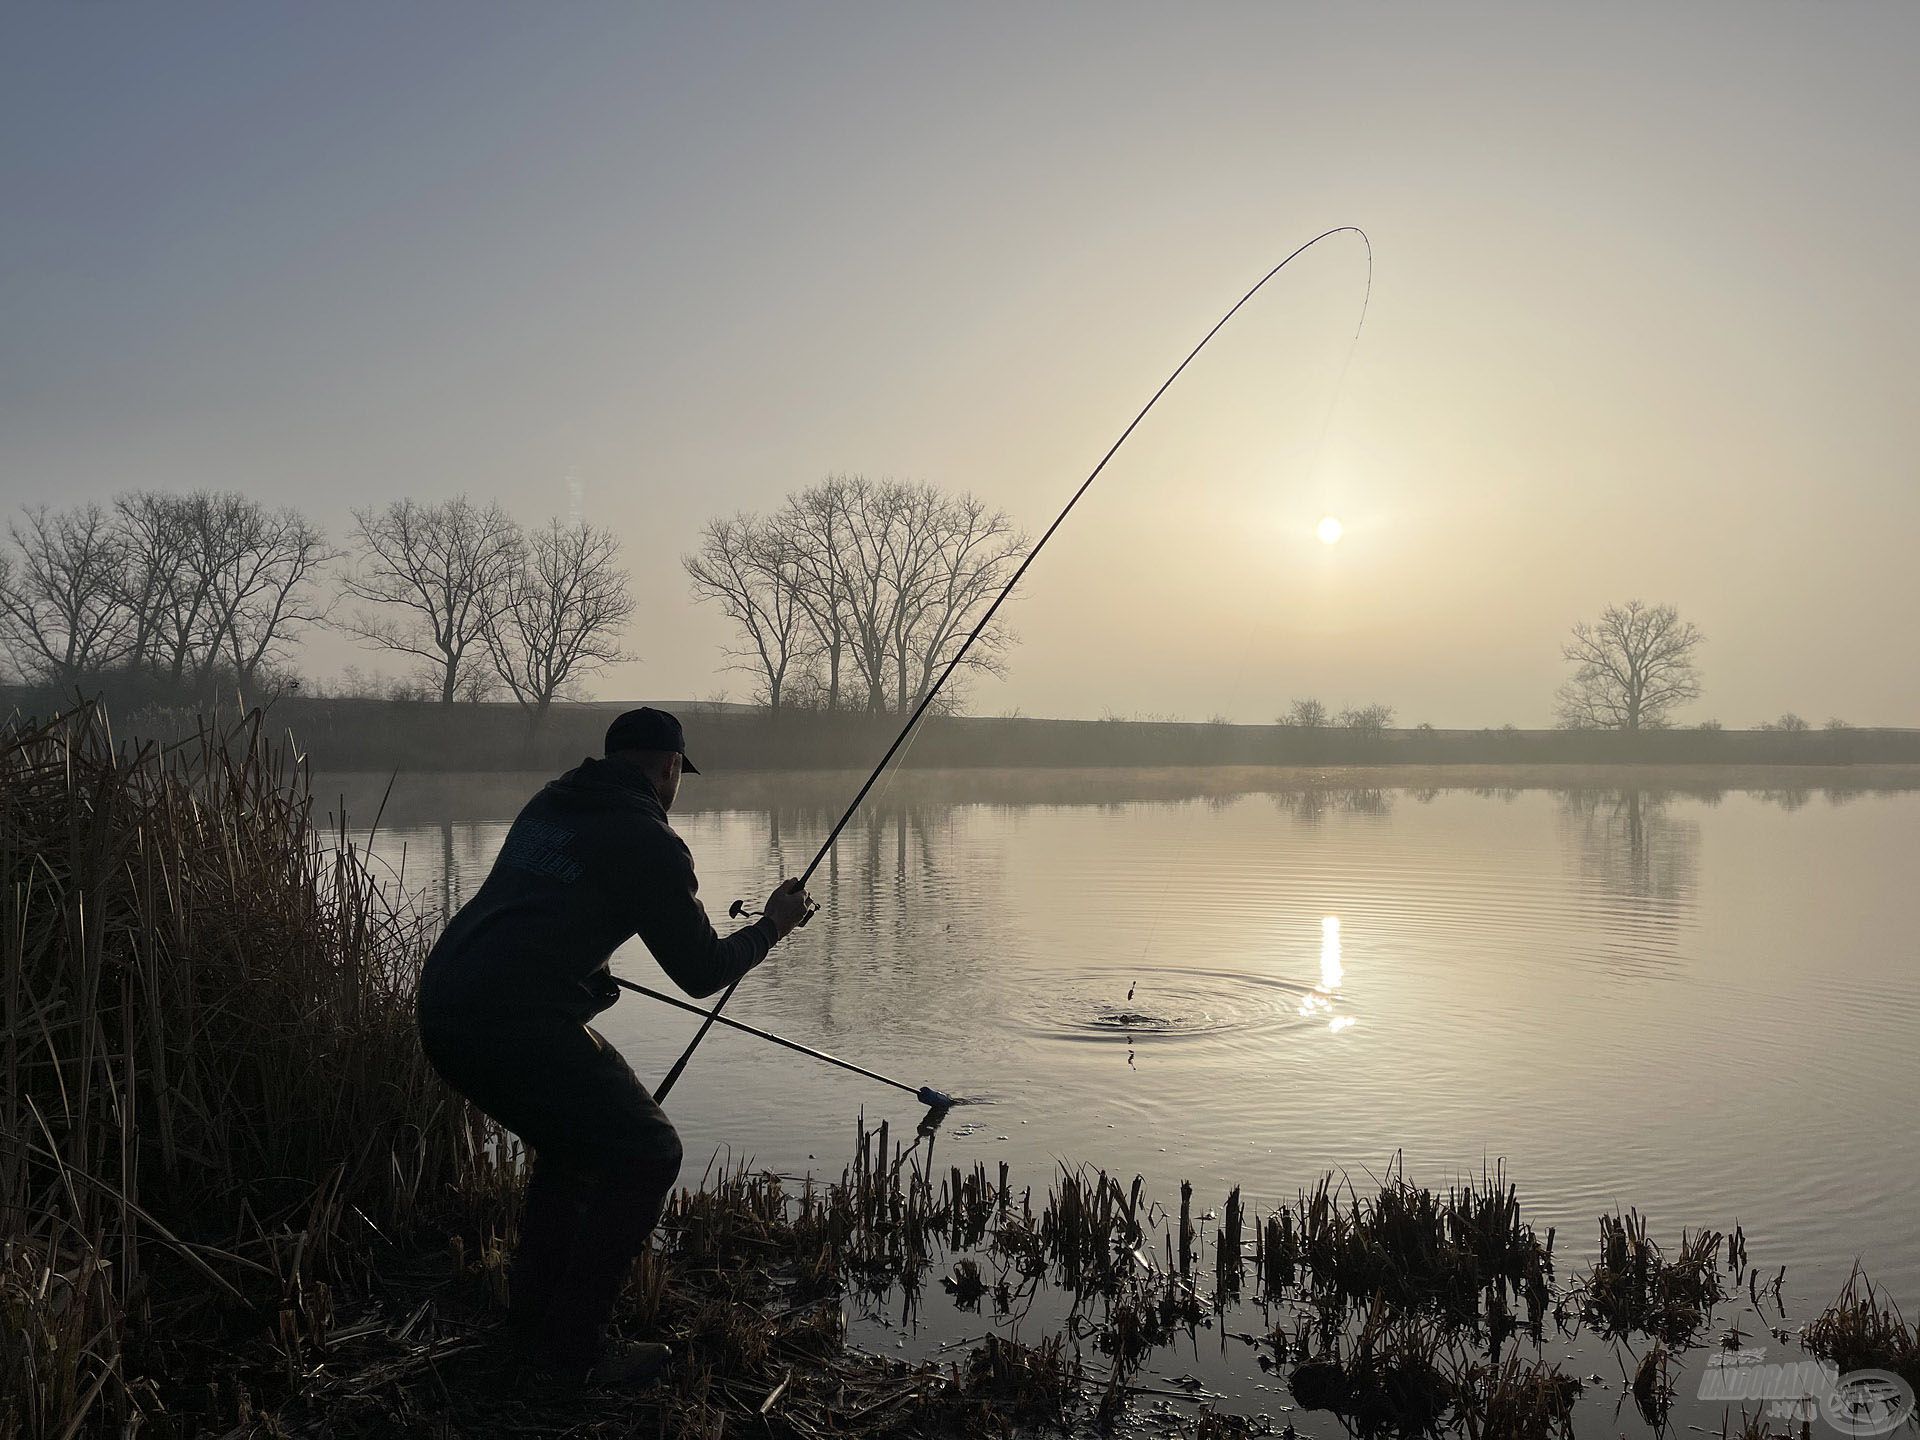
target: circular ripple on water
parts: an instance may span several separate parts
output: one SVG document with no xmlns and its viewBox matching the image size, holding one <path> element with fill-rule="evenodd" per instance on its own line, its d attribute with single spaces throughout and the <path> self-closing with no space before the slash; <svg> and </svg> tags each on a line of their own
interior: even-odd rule
<svg viewBox="0 0 1920 1440">
<path fill-rule="evenodd" d="M 1313 987 L 1247 971 L 1150 967 L 1130 971 L 1108 970 L 1048 974 L 1045 991 L 1033 997 L 1025 1019 L 1028 1029 L 1043 1038 L 1089 1042 L 1157 1043 L 1220 1036 L 1246 1037 L 1282 1029 L 1328 1025 L 1339 999 Z"/>
</svg>

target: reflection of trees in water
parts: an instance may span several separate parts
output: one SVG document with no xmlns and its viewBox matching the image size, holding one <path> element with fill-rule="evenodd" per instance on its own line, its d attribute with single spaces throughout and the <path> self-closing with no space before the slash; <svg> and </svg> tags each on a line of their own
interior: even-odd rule
<svg viewBox="0 0 1920 1440">
<path fill-rule="evenodd" d="M 443 822 L 440 827 L 442 843 L 441 865 L 443 913 L 450 920 L 453 914 L 464 902 L 465 898 L 460 880 L 460 871 L 455 859 L 453 825 L 449 822 Z"/>
<path fill-rule="evenodd" d="M 1838 808 L 1870 794 L 1885 794 L 1889 791 L 1854 785 L 1828 785 L 1816 786 L 1795 786 L 1760 789 L 1749 792 L 1757 799 L 1790 812 L 1797 811 L 1811 802 L 1815 795 L 1822 797 L 1830 806 Z"/>
<path fill-rule="evenodd" d="M 1393 792 L 1386 789 L 1367 787 L 1323 787 L 1276 792 L 1271 797 L 1277 809 L 1302 823 L 1315 824 L 1330 814 L 1347 814 L 1378 818 L 1390 817 L 1393 806 Z"/>
<path fill-rule="evenodd" d="M 363 836 L 348 836 L 355 845 L 365 844 L 369 862 L 389 887 L 389 893 L 412 904 L 418 913 L 436 918 L 442 925 L 472 895 L 490 868 L 508 828 L 504 823 L 442 821 L 436 824 L 377 830 L 368 843 Z"/>
<path fill-rule="evenodd" d="M 1669 955 L 1677 946 L 1678 931 L 1690 922 L 1697 880 L 1700 839 L 1699 826 L 1672 813 L 1670 795 L 1661 791 L 1633 790 L 1568 790 L 1560 793 L 1560 827 L 1567 848 L 1588 886 L 1600 890 L 1610 902 L 1603 918 L 1608 936 L 1602 946 L 1614 958 L 1643 963 L 1650 948 Z"/>
<path fill-rule="evenodd" d="M 996 852 L 970 849 L 963 866 L 955 860 L 954 805 L 884 800 L 860 808 L 808 885 L 822 909 L 793 951 L 805 958 L 790 969 L 780 954 L 754 978 L 771 995 L 788 994 L 789 1012 L 817 1038 L 860 1032 L 980 1003 L 971 998 L 991 989 L 993 977 L 973 957 L 1007 952 L 993 937 L 1006 924 L 994 899 L 1004 888 Z M 838 816 L 814 807 L 780 807 L 763 812 L 773 870 L 783 875 L 800 873 Z M 955 941 L 964 931 L 966 959 L 961 960 Z"/>
</svg>

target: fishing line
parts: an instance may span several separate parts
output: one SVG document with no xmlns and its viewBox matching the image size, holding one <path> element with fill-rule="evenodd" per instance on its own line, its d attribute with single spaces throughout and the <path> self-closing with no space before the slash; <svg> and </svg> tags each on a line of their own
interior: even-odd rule
<svg viewBox="0 0 1920 1440">
<path fill-rule="evenodd" d="M 803 889 L 943 688 L 1036 559 L 1097 478 L 1171 386 L 1223 328 L 1261 289 L 1301 254 L 1333 236 L 1351 233 L 1359 238 L 1365 249 L 1367 264 L 1366 287 L 1354 338 L 1355 343 L 1364 324 L 1370 299 L 1373 261 L 1370 239 L 1358 226 L 1339 226 L 1320 233 L 1297 248 L 1262 276 L 1208 331 L 1153 394 L 1076 489 L 927 690 L 799 878 Z M 740 984 L 736 979 L 722 994 L 654 1093 L 657 1099 L 664 1100 Z"/>
</svg>

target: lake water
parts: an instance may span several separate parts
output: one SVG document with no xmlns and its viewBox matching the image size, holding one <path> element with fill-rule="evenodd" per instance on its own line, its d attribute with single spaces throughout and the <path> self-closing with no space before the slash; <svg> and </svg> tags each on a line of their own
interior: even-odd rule
<svg viewBox="0 0 1920 1440">
<path fill-rule="evenodd" d="M 1376 788 L 1258 773 L 970 772 L 906 775 L 850 827 L 812 887 L 822 912 L 744 983 L 727 1013 L 914 1083 L 992 1102 L 955 1111 L 940 1141 L 948 1161 L 1004 1160 L 1041 1191 L 1061 1160 L 1143 1175 L 1162 1198 L 1187 1178 L 1210 1206 L 1237 1183 L 1257 1207 L 1290 1200 L 1327 1169 L 1379 1175 L 1398 1152 L 1410 1180 L 1437 1187 L 1503 1159 L 1537 1228 L 1558 1226 L 1561 1278 L 1593 1258 L 1598 1214 L 1635 1205 L 1665 1243 L 1687 1228 L 1744 1226 L 1751 1256 L 1768 1274 L 1784 1263 L 1790 1327 L 1831 1301 L 1856 1257 L 1911 1313 L 1920 1306 L 1920 1135 L 1913 1124 L 1920 1035 L 1920 792 L 1821 790 L 1798 778 L 1755 790 L 1680 792 L 1639 771 L 1578 788 Z M 920 1113 L 910 1098 L 738 1034 L 713 1031 L 670 1099 L 692 1172 L 719 1146 L 779 1170 L 840 1172 L 860 1107 L 905 1129 Z M 858 777 L 689 778 L 673 821 L 694 852 L 711 913 L 804 867 Z M 374 848 L 435 906 L 472 893 L 537 776 L 402 777 Z M 698 1022 L 631 995 L 600 1022 L 649 1082 L 665 1072 Z M 1259 1410 L 1287 1399 L 1216 1339 L 1173 1361 Z M 1578 1355 L 1612 1382 L 1582 1402 L 1582 1432 L 1640 1430 L 1611 1359 Z M 322 777 L 315 792 L 369 820 L 381 787 L 368 777 Z M 617 956 L 616 970 L 659 987 L 665 980 L 636 941 Z M 941 1317 L 935 1292 L 908 1349 L 971 1325 Z M 1336 1433 L 1331 1417 L 1294 1413 L 1305 1433 Z"/>
</svg>

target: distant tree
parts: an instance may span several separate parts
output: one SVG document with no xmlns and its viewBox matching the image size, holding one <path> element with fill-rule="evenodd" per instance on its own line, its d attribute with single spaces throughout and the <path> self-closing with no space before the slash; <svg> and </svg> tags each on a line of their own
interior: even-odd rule
<svg viewBox="0 0 1920 1440">
<path fill-rule="evenodd" d="M 928 484 L 872 483 L 856 477 L 844 483 L 842 571 L 846 581 L 846 630 L 849 649 L 871 711 L 904 711 L 916 705 L 955 653 L 1026 547 L 1004 512 L 990 510 L 972 495 L 948 496 Z M 975 672 L 998 673 L 1010 633 L 996 622 L 967 655 L 964 665 Z"/>
<path fill-rule="evenodd" d="M 1831 731 L 1842 731 L 1854 728 L 1852 723 L 1840 717 L 1832 717 L 1825 722 L 1824 729 Z"/>
<path fill-rule="evenodd" d="M 125 493 L 114 500 L 114 528 L 123 549 L 117 585 L 131 625 L 128 650 L 130 660 L 147 674 L 180 680 L 188 670 L 193 643 L 200 630 L 197 604 L 201 584 L 192 560 L 195 536 L 190 497 L 150 490 Z"/>
<path fill-rule="evenodd" d="M 1723 729 L 1722 722 L 1711 718 L 1700 722 L 1695 727 L 1699 731 L 1717 732 Z"/>
<path fill-rule="evenodd" d="M 506 586 L 506 605 L 481 626 L 495 674 L 519 704 L 533 711 L 536 723 L 545 716 L 553 700 L 589 674 L 624 657 L 616 639 L 635 608 L 626 573 L 619 565 L 620 542 L 610 531 L 582 522 L 564 524 L 556 519 L 526 538 L 520 565 Z"/>
<path fill-rule="evenodd" d="M 1349 707 L 1341 712 L 1338 723 L 1344 728 L 1367 740 L 1376 740 L 1382 737 L 1386 729 L 1391 726 L 1395 712 L 1393 707 L 1377 703 L 1361 707 Z"/>
<path fill-rule="evenodd" d="M 341 587 L 348 596 L 380 608 L 356 613 L 340 627 L 366 644 L 417 658 L 433 678 L 441 704 L 451 704 L 464 693 L 493 680 L 491 671 L 473 662 L 486 652 L 484 633 L 509 607 L 521 562 L 522 540 L 518 526 L 496 503 L 480 508 L 463 496 L 433 505 L 405 499 L 354 512 L 355 567 Z"/>
<path fill-rule="evenodd" d="M 1787 712 L 1774 721 L 1762 722 L 1758 728 L 1764 731 L 1791 733 L 1802 733 L 1811 729 L 1810 723 L 1796 713 Z"/>
<path fill-rule="evenodd" d="M 237 492 L 176 494 L 150 490 L 125 493 L 114 501 L 111 523 L 120 558 L 114 582 L 126 619 L 125 663 L 174 689 L 204 692 L 221 676 L 246 691 L 285 660 L 287 650 L 305 627 L 324 620 L 328 604 L 316 587 L 320 570 L 336 557 L 321 531 L 293 508 L 271 509 Z"/>
<path fill-rule="evenodd" d="M 128 615 L 120 595 L 119 577 L 124 558 L 122 547 L 106 512 L 97 504 L 88 504 L 57 512 L 43 505 L 26 509 L 22 520 L 8 522 L 9 548 L 0 554 L 0 645 L 24 677 L 56 685 L 73 685 L 94 677 L 123 659 L 129 639 Z"/>
<path fill-rule="evenodd" d="M 209 496 L 197 510 L 202 521 L 196 557 L 206 576 L 207 617 L 197 678 L 203 686 L 224 666 L 244 693 L 250 692 L 265 666 L 278 662 L 302 629 L 325 618 L 327 608 L 313 588 L 318 570 L 338 555 L 326 546 L 324 535 L 292 507 L 271 510 L 242 495 Z"/>
<path fill-rule="evenodd" d="M 769 703 L 785 704 L 790 693 L 824 698 L 824 709 L 906 710 L 920 703 L 960 650 L 1026 547 L 1006 515 L 969 494 L 951 495 L 927 485 L 839 477 L 795 494 L 772 519 L 744 515 L 710 523 L 686 564 L 699 596 L 719 601 L 743 637 L 728 660 L 756 673 Z M 998 673 L 1010 633 L 995 622 L 963 656 L 963 669 Z M 940 694 L 944 706 L 958 699 L 957 686 L 947 685 Z"/>
<path fill-rule="evenodd" d="M 852 602 L 851 578 L 845 568 L 850 491 L 858 482 L 836 476 L 789 496 L 775 521 L 792 541 L 792 590 L 813 638 L 808 650 L 822 669 L 819 677 L 806 676 L 805 689 L 818 695 L 820 707 L 831 713 L 839 710 L 847 697 L 843 668 L 848 657 Z"/>
<path fill-rule="evenodd" d="M 923 699 L 960 649 L 979 616 L 1003 586 L 1027 547 L 1026 538 L 1017 532 L 1005 512 L 991 508 L 972 494 L 945 496 L 927 486 L 919 487 L 924 504 L 916 509 L 924 528 L 927 562 L 911 606 L 895 632 L 895 708 L 904 711 Z M 1004 674 L 1003 653 L 1013 636 L 997 619 L 967 654 L 963 667 L 975 673 Z M 957 701 L 958 691 L 944 698 Z"/>
<path fill-rule="evenodd" d="M 1300 698 L 1293 701 L 1290 709 L 1277 720 L 1279 724 L 1300 728 L 1322 728 L 1330 724 L 1328 709 L 1320 700 L 1312 698 Z"/>
<path fill-rule="evenodd" d="M 789 678 L 808 653 L 806 611 L 801 598 L 805 578 L 799 566 L 800 545 L 782 524 L 742 513 L 731 518 L 711 520 L 703 530 L 699 549 L 682 557 L 696 597 L 716 602 L 742 633 L 743 642 L 724 651 L 729 667 L 753 674 L 767 707 L 777 713 L 786 701 Z"/>
<path fill-rule="evenodd" d="M 1672 605 L 1648 606 L 1637 600 L 1605 608 L 1597 624 L 1577 623 L 1562 656 L 1576 667 L 1559 692 L 1557 707 L 1560 723 L 1567 728 L 1635 730 L 1664 727 L 1674 709 L 1699 697 L 1701 686 L 1693 655 L 1704 638 L 1693 624 L 1681 621 Z"/>
</svg>

